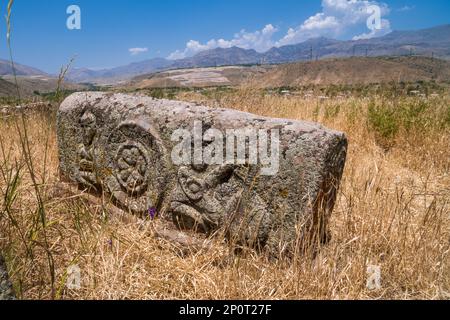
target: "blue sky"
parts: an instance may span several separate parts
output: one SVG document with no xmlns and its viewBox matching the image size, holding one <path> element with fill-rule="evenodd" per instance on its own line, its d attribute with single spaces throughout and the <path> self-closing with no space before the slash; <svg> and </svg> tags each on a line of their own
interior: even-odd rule
<svg viewBox="0 0 450 320">
<path fill-rule="evenodd" d="M 393 30 L 419 29 L 450 23 L 450 0 L 387 0 L 383 1 L 339 0 L 152 0 L 15 0 L 13 9 L 12 42 L 15 61 L 42 69 L 53 74 L 72 57 L 76 57 L 75 66 L 91 68 L 108 68 L 156 57 L 177 58 L 188 56 L 205 49 L 235 45 L 262 51 L 274 46 L 301 42 L 310 37 L 321 36 L 342 39 L 378 36 Z M 382 28 L 373 33 L 367 28 L 366 21 L 369 15 L 365 10 L 361 16 L 362 9 L 373 4 L 379 5 L 382 13 Z M 68 5 L 78 5 L 81 10 L 81 30 L 67 30 L 66 21 L 69 16 L 66 12 Z M 0 57 L 7 58 L 5 22 L 1 22 L 0 31 Z M 6 13 L 6 1 L 1 1 L 2 16 Z"/>
</svg>

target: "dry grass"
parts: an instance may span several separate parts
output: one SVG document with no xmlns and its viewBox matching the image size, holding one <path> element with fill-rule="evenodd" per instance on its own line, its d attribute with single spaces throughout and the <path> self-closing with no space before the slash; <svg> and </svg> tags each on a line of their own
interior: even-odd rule
<svg viewBox="0 0 450 320">
<path fill-rule="evenodd" d="M 238 256 L 233 255 L 227 246 L 218 240 L 212 249 L 185 255 L 172 244 L 154 237 L 151 224 L 126 223 L 102 211 L 102 207 L 93 207 L 74 195 L 57 193 L 53 188 L 59 177 L 54 117 L 40 114 L 30 115 L 26 122 L 31 149 L 31 156 L 38 188 L 34 188 L 22 149 L 14 118 L 0 121 L 0 138 L 3 151 L 0 155 L 1 186 L 0 249 L 4 254 L 19 297 L 29 299 L 180 299 L 450 299 L 450 174 L 450 127 L 428 126 L 413 130 L 399 128 L 388 149 L 380 148 L 379 137 L 367 122 L 370 99 L 350 98 L 323 101 L 294 97 L 266 96 L 250 89 L 242 89 L 213 100 L 194 93 L 183 93 L 177 98 L 231 107 L 264 115 L 317 121 L 347 133 L 350 143 L 348 159 L 331 226 L 332 240 L 315 259 L 298 256 L 292 261 L 270 261 L 264 256 L 250 251 Z M 382 289 L 371 291 L 366 286 L 368 265 L 380 265 L 382 273 Z M 81 268 L 82 290 L 70 290 L 66 288 L 67 268 L 75 263 Z M 448 95 L 432 100 L 434 114 L 443 115 L 450 104 Z M 45 211 L 40 213 L 36 195 L 37 189 L 42 196 Z M 375 104 L 390 104 L 395 102 L 374 96 Z M 402 102 L 418 103 L 418 98 L 402 98 Z M 51 266 L 49 255 L 54 263 L 54 272 Z M 45 223 L 39 220 L 45 214 Z M 19 179 L 14 183 L 16 173 Z"/>
</svg>

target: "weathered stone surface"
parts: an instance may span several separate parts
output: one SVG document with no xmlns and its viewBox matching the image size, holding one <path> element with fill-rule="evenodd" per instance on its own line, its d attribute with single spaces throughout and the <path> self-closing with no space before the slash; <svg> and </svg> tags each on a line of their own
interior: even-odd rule
<svg viewBox="0 0 450 320">
<path fill-rule="evenodd" d="M 2 256 L 0 256 L 0 301 L 3 300 L 15 300 L 12 285 L 9 279 L 7 270 Z"/>
<path fill-rule="evenodd" d="M 106 191 L 117 205 L 136 214 L 157 214 L 161 217 L 174 220 L 181 228 L 195 228 L 199 231 L 210 233 L 224 227 L 230 237 L 242 243 L 269 247 L 274 254 L 295 244 L 310 242 L 327 241 L 327 222 L 333 209 L 346 158 L 347 140 L 343 133 L 329 130 L 315 123 L 261 117 L 246 113 L 225 109 L 213 109 L 184 102 L 152 99 L 148 97 L 93 92 L 73 94 L 64 101 L 58 112 L 58 133 L 61 173 L 67 178 L 95 191 Z M 247 128 L 266 131 L 270 145 L 279 140 L 279 166 L 273 175 L 262 174 L 265 164 L 248 161 L 242 164 L 230 163 L 208 165 L 204 163 L 191 165 L 174 163 L 172 154 L 179 141 L 173 141 L 173 134 L 181 128 L 195 133 L 197 121 L 202 121 L 201 134 L 211 128 L 223 133 L 225 138 L 227 130 Z M 213 139 L 205 138 L 200 143 L 205 147 L 213 145 Z M 258 140 L 258 149 L 264 149 L 261 140 Z M 194 133 L 192 144 L 199 143 Z M 279 131 L 279 139 L 273 134 Z M 212 154 L 217 155 L 218 147 Z M 222 151 L 227 154 L 225 145 Z"/>
</svg>

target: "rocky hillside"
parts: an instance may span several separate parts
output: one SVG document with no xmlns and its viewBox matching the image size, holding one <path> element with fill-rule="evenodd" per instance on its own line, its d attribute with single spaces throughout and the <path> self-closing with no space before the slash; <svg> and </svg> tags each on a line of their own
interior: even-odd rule
<svg viewBox="0 0 450 320">
<path fill-rule="evenodd" d="M 439 82 L 446 81 L 450 81 L 450 62 L 443 60 L 419 57 L 388 57 L 376 58 L 354 57 L 355 58 L 335 59 L 328 59 L 310 62 L 302 62 L 280 65 L 268 70 L 265 74 L 256 78 L 254 82 L 257 86 L 270 87 L 295 86 L 313 84 L 323 85 L 334 84 L 365 84 L 389 82 L 406 82 L 427 81 L 434 80 Z"/>
<path fill-rule="evenodd" d="M 189 87 L 236 86 L 256 78 L 266 73 L 268 69 L 273 68 L 270 66 L 230 66 L 228 67 L 220 67 L 200 68 L 182 69 L 159 72 L 152 74 L 135 77 L 127 86 L 140 89 L 147 88 Z"/>
</svg>

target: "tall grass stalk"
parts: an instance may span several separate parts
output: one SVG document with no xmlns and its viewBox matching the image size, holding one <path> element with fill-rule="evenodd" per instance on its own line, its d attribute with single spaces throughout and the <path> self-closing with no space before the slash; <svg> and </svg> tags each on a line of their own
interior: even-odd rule
<svg viewBox="0 0 450 320">
<path fill-rule="evenodd" d="M 48 267 L 51 280 L 52 296 L 54 298 L 55 269 L 54 260 L 49 245 L 47 235 L 47 220 L 46 216 L 45 205 L 42 194 L 41 186 L 37 180 L 35 167 L 33 163 L 32 154 L 29 135 L 27 129 L 26 113 L 22 111 L 20 115 L 21 124 L 15 121 L 17 132 L 20 138 L 20 142 L 25 162 L 32 181 L 38 206 L 37 207 L 36 214 L 41 224 L 42 229 L 41 229 L 43 237 L 43 242 L 37 242 L 35 243 L 43 247 L 47 255 Z M 14 0 L 9 0 L 7 8 L 6 22 L 7 32 L 7 45 L 9 50 L 11 66 L 13 71 L 14 79 L 17 92 L 17 96 L 19 103 L 22 103 L 22 99 L 19 86 L 13 57 L 13 53 L 11 43 L 11 19 Z M 39 232 L 36 228 L 31 234 Z M 46 173 L 44 170 L 43 175 L 45 177 Z M 45 171 L 45 163 L 44 165 L 44 169 Z"/>
</svg>

